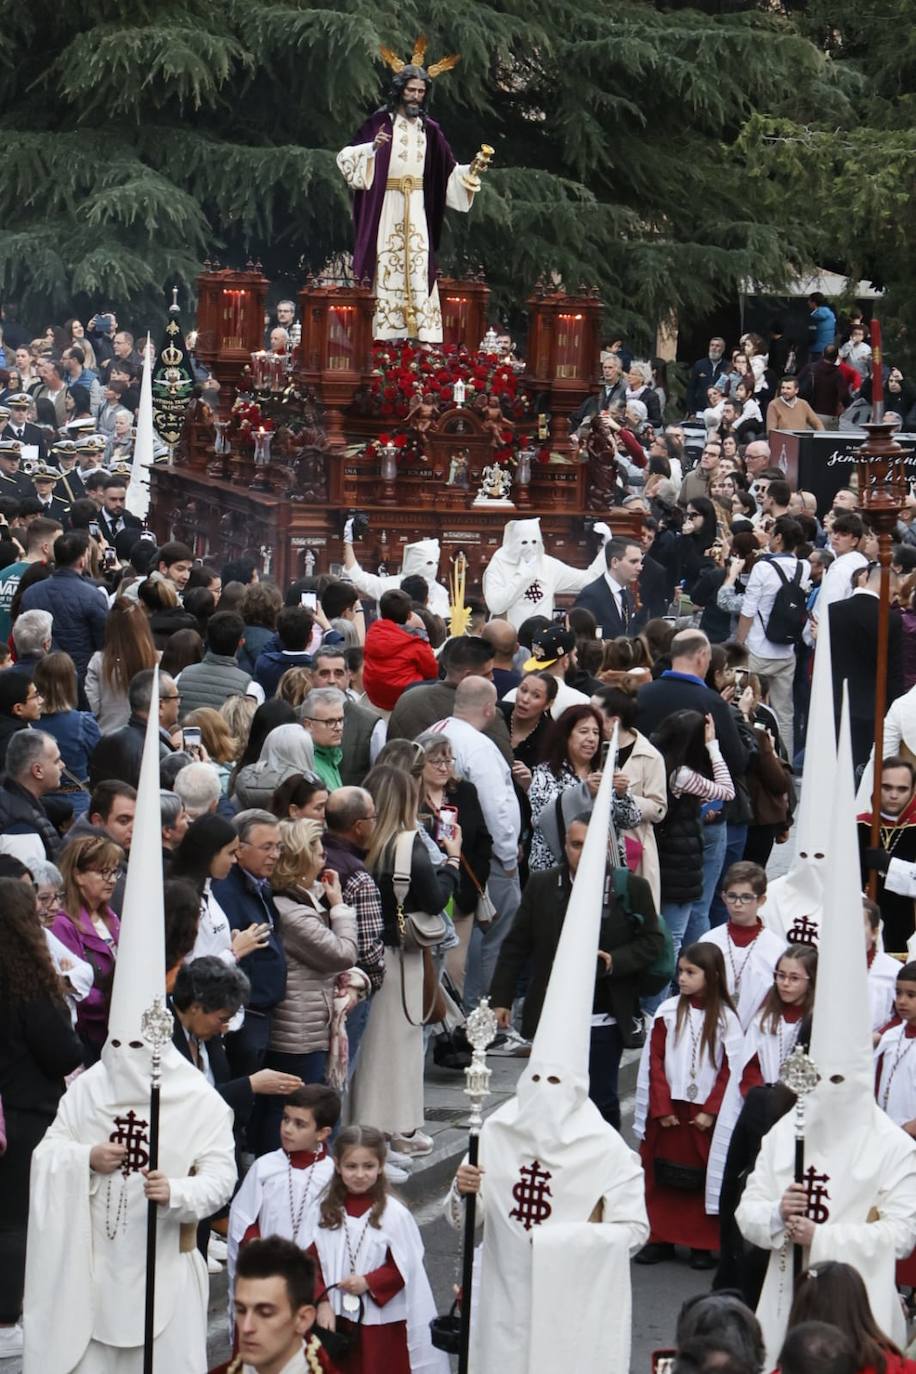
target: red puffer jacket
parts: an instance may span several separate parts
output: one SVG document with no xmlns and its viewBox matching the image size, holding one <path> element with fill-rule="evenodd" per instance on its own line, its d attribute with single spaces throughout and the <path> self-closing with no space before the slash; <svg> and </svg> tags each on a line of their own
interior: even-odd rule
<svg viewBox="0 0 916 1374">
<path fill-rule="evenodd" d="M 378 619 L 368 628 L 364 648 L 364 688 L 371 704 L 380 710 L 391 711 L 404 689 L 412 683 L 438 679 L 438 663 L 428 642 L 394 622 L 386 619 Z"/>
</svg>

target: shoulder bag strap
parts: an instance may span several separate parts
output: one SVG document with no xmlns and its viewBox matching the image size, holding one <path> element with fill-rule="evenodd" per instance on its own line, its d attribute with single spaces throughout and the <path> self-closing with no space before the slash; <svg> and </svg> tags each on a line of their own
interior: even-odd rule
<svg viewBox="0 0 916 1374">
<path fill-rule="evenodd" d="M 393 860 L 392 885 L 398 906 L 402 909 L 407 898 L 411 880 L 412 856 L 414 839 L 417 832 L 413 830 L 400 832 L 395 842 Z"/>
</svg>

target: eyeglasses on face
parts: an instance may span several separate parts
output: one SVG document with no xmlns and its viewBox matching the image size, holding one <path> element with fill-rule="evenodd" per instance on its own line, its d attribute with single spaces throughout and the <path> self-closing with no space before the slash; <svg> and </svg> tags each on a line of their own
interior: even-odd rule
<svg viewBox="0 0 916 1374">
<path fill-rule="evenodd" d="M 724 892 L 725 901 L 735 905 L 747 905 L 756 902 L 758 899 L 757 895 L 752 893 L 746 893 Z"/>
<path fill-rule="evenodd" d="M 798 984 L 810 981 L 809 976 L 796 973 L 777 972 L 774 976 L 774 982 L 790 985 Z"/>
<path fill-rule="evenodd" d="M 342 728 L 344 724 L 344 716 L 330 718 L 323 718 L 307 717 L 310 722 L 333 728 Z"/>
</svg>

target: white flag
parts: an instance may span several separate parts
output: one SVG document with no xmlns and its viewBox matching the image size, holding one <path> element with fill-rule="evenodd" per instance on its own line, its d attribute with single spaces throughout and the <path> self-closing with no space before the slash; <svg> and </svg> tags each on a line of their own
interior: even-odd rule
<svg viewBox="0 0 916 1374">
<path fill-rule="evenodd" d="M 130 479 L 127 492 L 126 506 L 129 511 L 140 519 L 146 519 L 149 508 L 149 477 L 148 470 L 153 461 L 154 449 L 154 436 L 151 379 L 152 363 L 152 350 L 149 333 L 146 336 L 140 397 Z"/>
</svg>

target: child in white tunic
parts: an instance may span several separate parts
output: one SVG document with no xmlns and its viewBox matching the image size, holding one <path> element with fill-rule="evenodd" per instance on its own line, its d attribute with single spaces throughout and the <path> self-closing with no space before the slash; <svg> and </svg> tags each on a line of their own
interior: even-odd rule
<svg viewBox="0 0 916 1374">
<path fill-rule="evenodd" d="M 863 897 L 863 904 L 868 972 L 868 989 L 875 1046 L 877 1046 L 882 1032 L 894 1016 L 895 995 L 897 978 L 901 968 L 900 961 L 878 948 L 878 939 L 881 927 L 881 915 L 879 905 Z"/>
<path fill-rule="evenodd" d="M 259 1157 L 249 1170 L 231 1205 L 228 1234 L 228 1289 L 230 1297 L 230 1324 L 234 1319 L 232 1302 L 235 1268 L 240 1247 L 255 1237 L 279 1236 L 293 1241 L 304 1250 L 313 1242 L 318 1223 L 320 1201 L 334 1173 L 333 1161 L 326 1147 L 326 1142 L 340 1117 L 341 1099 L 334 1090 L 322 1084 L 306 1084 L 286 1098 L 280 1130 L 281 1148 Z"/>
<path fill-rule="evenodd" d="M 898 1020 L 882 1033 L 875 1051 L 877 1102 L 884 1112 L 911 1137 L 916 1137 L 916 1013 L 916 962 L 910 962 L 899 968 L 896 982 L 895 1005 Z M 896 1279 L 898 1284 L 916 1287 L 916 1250 L 907 1258 L 897 1262 Z"/>
<path fill-rule="evenodd" d="M 721 894 L 728 912 L 728 921 L 704 934 L 701 939 L 718 945 L 724 957 L 729 992 L 734 1002 L 742 1029 L 747 1030 L 771 989 L 776 962 L 785 949 L 785 941 L 763 925 L 760 912 L 766 902 L 767 880 L 765 870 L 758 864 L 743 861 L 731 865 L 724 875 Z"/>
<path fill-rule="evenodd" d="M 319 1224 L 311 1250 L 319 1265 L 319 1293 L 328 1290 L 318 1307 L 318 1326 L 344 1330 L 357 1336 L 357 1347 L 346 1355 L 346 1374 L 449 1374 L 448 1356 L 432 1347 L 429 1324 L 437 1312 L 423 1262 L 423 1249 L 419 1229 L 407 1208 L 390 1195 L 384 1170 L 387 1148 L 383 1134 L 372 1127 L 352 1125 L 340 1132 L 334 1145 L 335 1172 L 321 1205 Z"/>
</svg>

